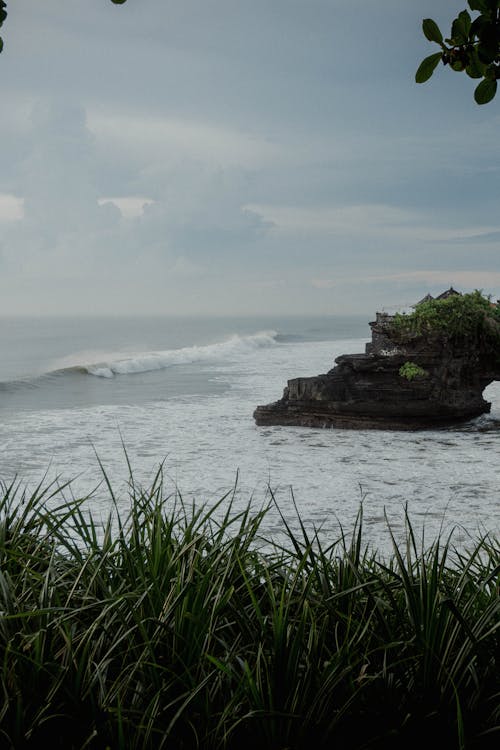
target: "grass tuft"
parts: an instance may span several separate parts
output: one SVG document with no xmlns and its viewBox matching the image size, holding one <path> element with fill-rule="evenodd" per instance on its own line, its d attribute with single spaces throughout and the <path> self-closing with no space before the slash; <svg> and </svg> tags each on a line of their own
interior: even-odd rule
<svg viewBox="0 0 500 750">
<path fill-rule="evenodd" d="M 484 535 L 468 551 L 454 549 L 452 536 L 426 547 L 418 542 L 406 514 L 406 543 L 399 546 L 393 536 L 393 556 L 383 559 L 363 544 L 363 519 L 361 510 L 351 533 L 326 544 L 300 522 L 296 533 L 282 515 L 286 543 L 275 544 L 262 533 L 263 511 L 235 510 L 231 494 L 210 507 L 189 504 L 165 494 L 161 467 L 146 490 L 129 477 L 130 510 L 124 519 L 117 512 L 118 502 L 104 473 L 114 510 L 102 525 L 85 511 L 85 498 L 66 501 L 64 487 L 42 483 L 30 494 L 17 481 L 0 488 L 0 747 L 8 749 L 43 747 L 71 749 L 250 748 L 300 750 L 307 747 L 393 748 L 441 741 L 451 748 L 496 748 L 500 737 L 499 680 L 499 590 L 500 556 L 498 540 Z"/>
</svg>

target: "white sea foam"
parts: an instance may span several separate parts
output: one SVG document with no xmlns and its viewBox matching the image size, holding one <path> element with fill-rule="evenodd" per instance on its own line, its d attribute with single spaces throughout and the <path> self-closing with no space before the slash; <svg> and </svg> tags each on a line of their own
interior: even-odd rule
<svg viewBox="0 0 500 750">
<path fill-rule="evenodd" d="M 275 346 L 277 333 L 273 331 L 262 331 L 248 336 L 234 335 L 224 341 L 203 346 L 192 346 L 183 348 L 132 354 L 124 358 L 120 358 L 105 362 L 101 362 L 84 366 L 88 373 L 97 377 L 112 378 L 116 375 L 140 373 L 163 369 L 177 365 L 184 365 L 199 362 L 226 361 L 244 355 L 253 350 Z"/>
<path fill-rule="evenodd" d="M 362 498 L 365 536 L 375 547 L 391 550 L 384 514 L 390 519 L 396 538 L 403 529 L 406 504 L 416 531 L 424 524 L 429 544 L 444 524 L 458 525 L 456 543 L 467 544 L 468 532 L 499 529 L 500 382 L 489 385 L 483 397 L 493 402 L 491 414 L 455 429 L 415 432 L 319 430 L 297 427 L 256 427 L 252 415 L 254 408 L 280 398 L 287 378 L 327 372 L 339 354 L 364 351 L 364 328 L 354 328 L 351 339 L 307 340 L 308 333 L 314 336 L 316 323 L 308 320 L 279 328 L 278 344 L 273 334 L 274 321 L 255 321 L 242 331 L 225 321 L 190 330 L 184 339 L 172 322 L 159 320 L 153 333 L 150 320 L 128 331 L 129 321 L 102 323 L 106 335 L 100 336 L 99 324 L 86 320 L 80 322 L 81 336 L 53 337 L 52 321 L 42 337 L 37 326 L 26 324 L 29 334 L 23 346 L 35 363 L 43 352 L 43 372 L 67 350 L 74 352 L 64 364 L 71 371 L 43 379 L 36 388 L 0 390 L 0 479 L 10 480 L 17 475 L 35 487 L 50 466 L 48 477 L 61 482 L 76 477 L 72 491 L 80 498 L 93 490 L 100 479 L 95 448 L 114 487 L 119 508 L 128 511 L 127 487 L 123 480 L 128 471 L 122 439 L 138 481 L 147 487 L 162 461 L 167 493 L 174 493 L 177 486 L 185 500 L 211 503 L 231 491 L 238 471 L 238 488 L 233 509 L 239 512 L 251 500 L 253 509 L 260 509 L 270 487 L 288 523 L 295 524 L 295 504 L 308 531 L 317 527 L 329 543 L 339 537 L 338 520 L 349 530 Z M 155 366 L 184 365 L 169 377 L 119 378 L 109 381 L 118 370 L 139 372 L 152 356 Z M 87 506 L 96 518 L 106 515 L 110 502 L 103 486 L 90 499 Z M 273 506 L 264 523 L 277 536 L 284 524 Z M 83 376 L 90 364 L 102 370 L 99 377 Z M 202 340 L 220 342 L 194 348 L 191 343 Z M 216 379 L 230 386 L 226 388 L 211 387 Z M 242 335 L 225 339 L 231 331 Z"/>
</svg>

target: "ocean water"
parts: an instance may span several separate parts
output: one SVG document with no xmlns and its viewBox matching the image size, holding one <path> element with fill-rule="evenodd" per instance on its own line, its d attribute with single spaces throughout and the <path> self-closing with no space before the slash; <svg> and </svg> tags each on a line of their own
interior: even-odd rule
<svg viewBox="0 0 500 750">
<path fill-rule="evenodd" d="M 381 549 L 390 549 L 387 520 L 398 537 L 404 526 L 405 506 L 419 535 L 424 527 L 426 541 L 455 527 L 455 542 L 463 544 L 483 531 L 499 532 L 500 466 L 500 382 L 487 387 L 486 396 L 492 403 L 492 413 L 452 430 L 418 432 L 321 430 L 295 427 L 256 427 L 251 414 L 257 405 L 279 399 L 288 378 L 326 372 L 339 354 L 361 352 L 370 335 L 368 319 L 359 317 L 263 318 L 13 318 L 0 320 L 0 479 L 8 483 L 15 477 L 31 486 L 43 478 L 61 483 L 71 480 L 73 495 L 92 494 L 87 503 L 94 516 L 107 515 L 111 498 L 102 482 L 96 454 L 105 467 L 124 514 L 128 506 L 126 450 L 138 481 L 147 485 L 162 462 L 167 492 L 181 494 L 185 500 L 211 504 L 227 493 L 234 494 L 234 508 L 242 508 L 250 502 L 257 511 L 272 495 L 290 524 L 296 529 L 295 505 L 308 530 L 318 529 L 325 540 L 338 538 L 340 526 L 349 532 L 362 502 L 366 542 Z M 284 526 L 276 507 L 271 507 L 265 522 L 269 533 L 279 535 Z"/>
</svg>

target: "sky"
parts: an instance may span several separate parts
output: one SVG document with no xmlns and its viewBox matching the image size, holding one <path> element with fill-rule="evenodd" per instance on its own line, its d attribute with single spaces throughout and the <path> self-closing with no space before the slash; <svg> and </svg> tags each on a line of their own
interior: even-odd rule
<svg viewBox="0 0 500 750">
<path fill-rule="evenodd" d="M 0 59 L 0 315 L 144 315 L 367 314 L 416 301 L 452 286 L 464 292 L 479 288 L 500 298 L 500 98 L 480 108 L 473 101 L 474 82 L 440 66 L 429 83 L 416 85 L 413 76 L 422 58 L 437 50 L 421 34 L 421 19 L 432 16 L 448 35 L 453 14 L 465 8 L 465 0 L 135 0 L 117 6 L 106 0 L 8 0 L 8 17 L 1 31 L 5 46 Z"/>
</svg>

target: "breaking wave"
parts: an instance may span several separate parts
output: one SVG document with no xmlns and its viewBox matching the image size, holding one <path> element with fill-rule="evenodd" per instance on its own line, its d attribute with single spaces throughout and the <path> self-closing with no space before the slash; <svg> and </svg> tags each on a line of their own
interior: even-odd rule
<svg viewBox="0 0 500 750">
<path fill-rule="evenodd" d="M 0 382 L 0 393 L 22 391 L 37 389 L 45 384 L 57 382 L 61 378 L 65 379 L 91 375 L 100 378 L 113 378 L 118 375 L 125 375 L 166 369 L 173 366 L 200 362 L 213 363 L 228 361 L 243 357 L 255 350 L 278 345 L 279 339 L 277 331 L 262 331 L 249 335 L 239 335 L 235 334 L 220 342 L 207 345 L 191 346 L 175 349 L 135 353 L 124 355 L 117 353 L 108 355 L 106 359 L 89 363 L 76 360 L 43 374 L 23 377 L 13 380 Z"/>
<path fill-rule="evenodd" d="M 214 362 L 220 360 L 226 360 L 243 355 L 257 349 L 274 346 L 277 342 L 277 333 L 273 331 L 263 331 L 252 335 L 244 336 L 234 335 L 222 342 L 201 346 L 193 346 L 176 349 L 139 353 L 108 361 L 84 365 L 84 369 L 88 374 L 98 377 L 111 378 L 117 375 L 140 373 L 164 369 L 172 366 L 189 364 L 199 362 Z"/>
</svg>

